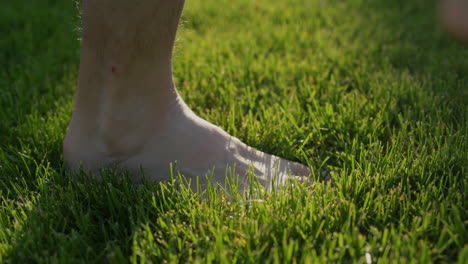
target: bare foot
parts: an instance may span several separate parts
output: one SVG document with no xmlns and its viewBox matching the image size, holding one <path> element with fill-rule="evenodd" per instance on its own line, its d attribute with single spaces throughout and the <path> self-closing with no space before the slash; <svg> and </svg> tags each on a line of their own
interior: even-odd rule
<svg viewBox="0 0 468 264">
<path fill-rule="evenodd" d="M 453 38 L 463 43 L 468 44 L 468 1 L 464 0 L 444 0 L 442 4 L 442 19 L 444 26 L 448 33 L 450 33 Z"/>
<path fill-rule="evenodd" d="M 185 0 L 157 1 L 148 0 L 128 1 L 102 0 L 100 1 L 87 1 L 83 6 L 83 33 L 82 37 L 79 80 L 74 111 L 64 143 L 64 157 L 71 169 L 76 170 L 82 165 L 85 170 L 97 174 L 101 168 L 116 168 L 128 170 L 136 183 L 140 180 L 142 168 L 146 177 L 155 181 L 170 179 L 170 164 L 176 164 L 175 169 L 190 179 L 200 175 L 202 182 L 206 175 L 212 174 L 212 182 L 224 184 L 228 168 L 235 167 L 239 179 L 244 189 L 249 183 L 246 176 L 252 168 L 257 180 L 268 189 L 272 189 L 273 184 L 282 185 L 290 178 L 310 176 L 308 167 L 255 150 L 216 126 L 196 116 L 185 104 L 178 94 L 172 78 L 172 51 L 179 19 Z"/>
<path fill-rule="evenodd" d="M 170 178 L 170 164 L 174 164 L 176 170 L 195 183 L 195 177 L 200 176 L 202 187 L 206 184 L 204 176 L 212 174 L 212 182 L 224 185 L 228 168 L 234 168 L 243 189 L 248 186 L 248 172 L 254 172 L 256 180 L 269 190 L 285 184 L 288 179 L 306 180 L 310 174 L 308 167 L 295 162 L 288 161 L 259 151 L 246 145 L 220 128 L 198 117 L 187 107 L 180 97 L 172 106 L 164 120 L 158 120 L 154 130 L 145 138 L 132 139 L 132 143 L 126 139 L 119 144 L 114 142 L 104 133 L 97 131 L 87 139 L 76 135 L 82 132 L 76 123 L 72 122 L 64 143 L 64 156 L 70 168 L 76 170 L 82 165 L 85 170 L 99 175 L 99 169 L 109 167 L 121 168 L 129 171 L 136 182 L 140 179 L 140 168 L 144 171 L 146 177 L 155 181 L 162 181 Z M 123 128 L 128 133 L 143 134 L 138 127 L 130 128 Z M 148 122 L 155 122 L 155 120 L 148 120 Z"/>
</svg>

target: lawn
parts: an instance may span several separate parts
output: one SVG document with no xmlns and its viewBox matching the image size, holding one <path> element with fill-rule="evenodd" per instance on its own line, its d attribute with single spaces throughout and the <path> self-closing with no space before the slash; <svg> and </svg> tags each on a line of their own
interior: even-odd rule
<svg viewBox="0 0 468 264">
<path fill-rule="evenodd" d="M 94 263 L 148 262 L 159 263 L 344 263 L 468 263 L 467 207 L 468 127 L 468 48 L 454 42 L 444 34 L 437 22 L 436 2 L 424 0 L 255 0 L 187 0 L 174 55 L 174 75 L 179 92 L 196 113 L 260 150 L 309 165 L 314 172 L 312 186 L 298 185 L 269 194 L 254 191 L 244 198 L 225 192 L 214 186 L 203 193 L 191 193 L 177 179 L 162 183 L 147 182 L 135 187 L 126 176 L 109 172 L 100 180 L 84 174 L 73 177 L 63 170 L 62 141 L 71 115 L 79 61 L 79 12 L 74 1 L 52 0 L 9 0 L 0 3 L 0 262 L 7 263 Z M 334 170 L 333 185 L 324 189 L 320 170 Z"/>
</svg>

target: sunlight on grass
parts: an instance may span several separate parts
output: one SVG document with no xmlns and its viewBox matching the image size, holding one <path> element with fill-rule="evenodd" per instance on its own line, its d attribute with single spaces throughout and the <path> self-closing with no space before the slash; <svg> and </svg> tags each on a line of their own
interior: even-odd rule
<svg viewBox="0 0 468 264">
<path fill-rule="evenodd" d="M 467 173 L 468 61 L 467 49 L 451 41 L 438 29 L 434 6 L 423 0 L 408 1 L 264 0 L 211 0 L 187 2 L 174 56 L 174 73 L 177 86 L 184 99 L 196 113 L 260 150 L 309 165 L 314 172 L 312 186 L 296 184 L 268 194 L 254 188 L 244 197 L 229 187 L 208 186 L 206 191 L 193 193 L 181 177 L 161 183 L 146 182 L 135 187 L 127 176 L 108 171 L 99 179 L 82 173 L 74 176 L 64 171 L 61 151 L 63 138 L 72 110 L 79 58 L 77 9 L 71 1 L 21 1 L 4 1 L 0 5 L 0 31 L 5 32 L 0 41 L 0 107 L 0 263 L 65 262 L 231 263 L 331 263 L 354 262 L 363 263 L 452 262 L 465 263 L 468 258 L 466 206 Z M 333 184 L 323 185 L 322 170 L 334 170 Z"/>
</svg>

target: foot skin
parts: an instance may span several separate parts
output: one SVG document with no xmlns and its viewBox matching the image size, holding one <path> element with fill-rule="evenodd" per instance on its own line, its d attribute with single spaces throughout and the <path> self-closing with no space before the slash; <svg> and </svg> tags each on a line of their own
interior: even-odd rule
<svg viewBox="0 0 468 264">
<path fill-rule="evenodd" d="M 225 184 L 226 175 L 239 178 L 230 180 L 241 183 L 241 189 L 245 189 L 250 183 L 245 177 L 253 171 L 255 178 L 269 191 L 276 185 L 282 185 L 289 179 L 309 176 L 310 172 L 307 167 L 255 150 L 216 126 L 196 116 L 185 104 L 176 91 L 172 76 L 172 52 L 179 20 L 185 0 L 157 1 L 149 0 L 127 1 L 100 0 L 102 1 L 85 1 L 83 8 L 83 23 L 79 79 L 73 115 L 64 143 L 64 157 L 71 169 L 77 171 L 82 164 L 84 170 L 98 175 L 101 168 L 117 168 L 129 171 L 135 182 L 141 181 L 141 170 L 147 179 L 158 181 L 170 179 L 170 164 L 176 164 L 174 169 L 193 181 L 196 176 L 200 176 L 201 186 L 206 185 L 206 175 L 210 175 L 213 183 Z M 236 173 L 232 176 L 228 173 L 233 167 Z"/>
<path fill-rule="evenodd" d="M 446 31 L 455 39 L 463 43 L 468 44 L 468 1 L 464 0 L 444 0 L 442 4 L 442 21 Z"/>
<path fill-rule="evenodd" d="M 256 180 L 268 190 L 285 184 L 288 179 L 296 179 L 300 181 L 306 181 L 310 175 L 309 168 L 298 163 L 285 160 L 278 157 L 261 152 L 243 143 L 220 128 L 196 116 L 178 96 L 178 98 L 171 106 L 164 118 L 159 118 L 152 131 L 147 138 L 132 138 L 133 142 L 126 141 L 124 147 L 117 144 L 109 144 L 108 134 L 91 132 L 91 137 L 86 138 L 77 135 L 83 134 L 76 118 L 73 119 L 64 142 L 64 157 L 71 169 L 78 170 L 82 165 L 84 170 L 98 175 L 101 168 L 115 167 L 128 170 L 136 183 L 140 181 L 142 168 L 146 178 L 155 181 L 166 180 L 170 178 L 170 164 L 174 164 L 175 169 L 195 184 L 195 177 L 200 176 L 200 182 L 203 188 L 206 184 L 206 175 L 212 174 L 211 182 L 224 185 L 228 168 L 234 168 L 241 186 L 241 192 L 248 187 L 248 173 L 254 171 Z M 138 131 L 138 127 L 129 128 L 127 133 L 148 134 Z"/>
</svg>

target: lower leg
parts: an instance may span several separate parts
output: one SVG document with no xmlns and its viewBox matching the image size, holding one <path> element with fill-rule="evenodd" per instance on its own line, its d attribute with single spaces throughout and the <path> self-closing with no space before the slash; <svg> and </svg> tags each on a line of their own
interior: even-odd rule
<svg viewBox="0 0 468 264">
<path fill-rule="evenodd" d="M 131 2 L 124 0 L 84 0 L 83 5 L 83 32 L 81 49 L 79 81 L 75 101 L 75 107 L 69 129 L 64 141 L 64 156 L 71 168 L 77 168 L 81 162 L 86 169 L 93 170 L 123 161 L 140 152 L 152 134 L 163 126 L 171 105 L 176 104 L 177 94 L 172 80 L 171 65 L 171 54 L 179 17 L 183 4 L 183 0 L 164 1 L 136 0 Z"/>
<path fill-rule="evenodd" d="M 64 143 L 64 156 L 72 169 L 76 169 L 82 164 L 85 170 L 96 172 L 101 168 L 116 165 L 130 171 L 135 179 L 139 177 L 139 168 L 143 168 L 147 177 L 156 180 L 169 179 L 169 164 L 177 162 L 176 169 L 187 177 L 202 176 L 209 172 L 213 173 L 213 181 L 223 184 L 227 167 L 235 167 L 241 179 L 252 167 L 257 178 L 265 187 L 270 188 L 274 176 L 281 185 L 290 174 L 297 176 L 309 176 L 309 171 L 307 167 L 266 154 L 249 147 L 221 129 L 198 117 L 187 107 L 176 91 L 172 77 L 171 55 L 178 23 L 184 0 L 137 0 L 129 2 L 125 0 L 108 0 L 84 1 L 83 14 L 83 33 L 80 72 L 74 112 Z"/>
</svg>

